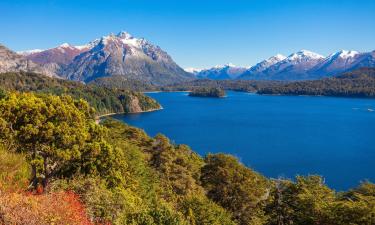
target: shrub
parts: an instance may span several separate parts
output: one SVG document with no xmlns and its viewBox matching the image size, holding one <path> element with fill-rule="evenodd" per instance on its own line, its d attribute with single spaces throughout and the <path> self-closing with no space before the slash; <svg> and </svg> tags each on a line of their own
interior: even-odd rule
<svg viewBox="0 0 375 225">
<path fill-rule="evenodd" d="M 16 193 L 0 192 L 0 224 L 34 225 L 55 224 L 68 224 L 87 225 L 92 224 L 86 215 L 85 210 L 78 197 L 72 192 L 59 192 L 50 194 L 36 195 L 21 193 Z"/>
</svg>

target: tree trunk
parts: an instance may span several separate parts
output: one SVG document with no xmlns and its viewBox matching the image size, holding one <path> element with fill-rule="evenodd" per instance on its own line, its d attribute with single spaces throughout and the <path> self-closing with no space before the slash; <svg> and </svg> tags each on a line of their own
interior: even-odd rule
<svg viewBox="0 0 375 225">
<path fill-rule="evenodd" d="M 36 169 L 37 170 L 35 165 L 32 165 L 32 169 L 31 180 L 29 187 L 29 189 L 36 189 L 37 187 L 38 182 L 37 177 L 37 173 Z"/>
<path fill-rule="evenodd" d="M 46 186 L 47 186 L 49 177 L 48 166 L 48 157 L 46 156 L 42 157 L 44 158 L 44 177 L 42 181 L 43 190 L 45 190 Z"/>
</svg>

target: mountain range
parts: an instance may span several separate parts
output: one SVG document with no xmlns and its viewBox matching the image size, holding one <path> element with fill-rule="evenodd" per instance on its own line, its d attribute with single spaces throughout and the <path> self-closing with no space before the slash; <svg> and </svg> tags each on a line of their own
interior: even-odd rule
<svg viewBox="0 0 375 225">
<path fill-rule="evenodd" d="M 224 66 L 217 66 L 207 69 L 197 69 L 189 68 L 188 71 L 194 74 L 197 78 L 216 79 L 234 79 L 269 80 L 306 80 L 334 76 L 341 73 L 351 71 L 358 68 L 365 67 L 375 67 L 375 51 L 360 53 L 356 51 L 350 51 L 342 50 L 325 57 L 319 54 L 306 50 L 301 50 L 286 57 L 280 54 L 273 56 L 268 59 L 262 61 L 251 67 L 240 67 L 229 64 Z"/>
<path fill-rule="evenodd" d="M 49 69 L 63 78 L 79 81 L 88 82 L 102 77 L 121 76 L 131 79 L 138 80 L 157 85 L 167 84 L 185 81 L 193 79 L 193 75 L 188 73 L 178 66 L 168 54 L 159 47 L 152 44 L 143 38 L 139 39 L 132 36 L 126 32 L 121 32 L 117 34 L 111 34 L 92 41 L 85 45 L 79 46 L 74 46 L 66 43 L 54 48 L 43 50 L 33 50 L 18 52 L 27 59 L 44 67 Z"/>
<path fill-rule="evenodd" d="M 0 73 L 11 72 L 25 71 L 44 74 L 50 77 L 56 77 L 57 75 L 48 69 L 33 62 L 33 61 L 26 58 L 10 50 L 4 46 L 0 44 Z"/>
<path fill-rule="evenodd" d="M 48 75 L 76 81 L 89 82 L 105 77 L 105 83 L 111 83 L 129 81 L 155 85 L 168 85 L 196 79 L 211 79 L 216 80 L 233 79 L 256 80 L 307 80 L 333 76 L 362 67 L 375 67 L 375 52 L 340 51 L 325 57 L 319 54 L 306 50 L 299 51 L 286 56 L 278 54 L 249 67 L 243 67 L 230 64 L 204 69 L 198 69 L 190 68 L 185 70 L 175 63 L 170 55 L 159 47 L 142 38 L 136 38 L 126 32 L 121 32 L 117 34 L 110 34 L 94 40 L 86 44 L 76 46 L 65 43 L 53 48 L 43 50 L 37 49 L 15 53 L 3 46 L 0 46 L 0 72 L 13 72 L 19 70 L 41 73 Z"/>
</svg>

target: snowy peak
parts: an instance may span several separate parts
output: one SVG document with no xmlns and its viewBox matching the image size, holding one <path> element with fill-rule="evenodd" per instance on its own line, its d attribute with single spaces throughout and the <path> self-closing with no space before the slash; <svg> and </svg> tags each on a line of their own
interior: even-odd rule
<svg viewBox="0 0 375 225">
<path fill-rule="evenodd" d="M 281 54 L 277 54 L 274 56 L 269 58 L 268 60 L 275 60 L 280 61 L 285 59 L 287 57 Z"/>
<path fill-rule="evenodd" d="M 261 62 L 262 63 L 267 65 L 265 66 L 270 66 L 279 62 L 287 58 L 287 57 L 281 54 L 276 54 L 276 55 L 269 58 Z"/>
<path fill-rule="evenodd" d="M 120 31 L 122 32 L 119 32 L 116 36 L 122 39 L 131 39 L 134 37 L 132 35 L 125 31 Z"/>
<path fill-rule="evenodd" d="M 68 43 L 64 43 L 59 46 L 57 47 L 62 48 L 74 48 L 74 46 L 73 46 Z"/>
<path fill-rule="evenodd" d="M 297 52 L 292 54 L 287 57 L 288 60 L 292 60 L 309 59 L 316 59 L 314 60 L 324 59 L 325 57 L 321 55 L 308 50 L 301 50 Z"/>
<path fill-rule="evenodd" d="M 189 67 L 190 68 L 185 68 L 184 70 L 189 73 L 196 74 L 202 71 L 204 69 L 200 69 Z"/>
<path fill-rule="evenodd" d="M 117 34 L 112 34 L 112 33 L 106 36 L 104 36 L 100 39 L 100 43 L 104 44 L 102 45 L 107 45 L 111 43 L 121 43 L 130 47 L 138 48 L 139 49 L 143 47 L 143 45 L 149 44 L 148 43 L 146 40 L 142 39 L 137 39 L 127 32 L 123 31 L 122 31 Z"/>
<path fill-rule="evenodd" d="M 30 55 L 36 53 L 38 53 L 44 51 L 43 49 L 33 49 L 31 50 L 19 51 L 15 53 L 25 56 Z"/>
<path fill-rule="evenodd" d="M 342 51 L 339 51 L 330 55 L 328 58 L 332 59 L 333 58 L 341 58 L 345 59 L 348 58 L 352 58 L 358 55 L 359 54 L 360 54 L 359 52 L 351 50 L 350 51 L 344 50 L 340 50 Z"/>
</svg>

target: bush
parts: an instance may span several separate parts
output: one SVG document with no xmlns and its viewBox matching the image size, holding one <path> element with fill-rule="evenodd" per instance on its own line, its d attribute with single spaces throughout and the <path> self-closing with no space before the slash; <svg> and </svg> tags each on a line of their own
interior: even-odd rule
<svg viewBox="0 0 375 225">
<path fill-rule="evenodd" d="M 0 224 L 34 225 L 61 224 L 66 224 L 89 225 L 91 223 L 87 217 L 83 206 L 80 202 L 78 196 L 71 192 L 62 192 L 40 195 L 34 195 L 22 193 L 14 193 L 0 192 Z"/>
</svg>

